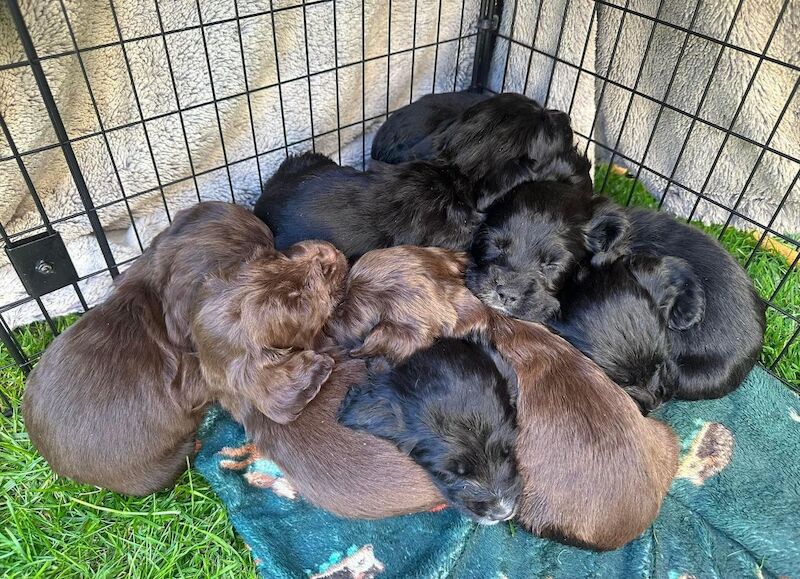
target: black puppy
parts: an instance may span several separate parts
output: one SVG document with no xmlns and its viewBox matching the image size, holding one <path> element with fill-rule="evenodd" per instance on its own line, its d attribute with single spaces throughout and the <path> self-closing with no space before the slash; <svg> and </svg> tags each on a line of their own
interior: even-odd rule
<svg viewBox="0 0 800 579">
<path fill-rule="evenodd" d="M 414 161 L 397 165 L 385 164 L 363 173 L 347 167 L 339 167 L 321 155 L 307 154 L 286 161 L 265 185 L 254 211 L 275 233 L 276 246 L 279 250 L 303 239 L 323 239 L 331 242 L 352 259 L 370 250 L 402 244 L 431 245 L 460 250 L 468 248 L 486 207 L 521 182 L 550 177 L 561 171 L 574 172 L 569 162 L 574 154 L 569 118 L 563 113 L 547 111 L 527 97 L 509 93 L 490 98 L 471 107 L 434 139 L 435 157 L 429 161 Z"/>
<path fill-rule="evenodd" d="M 762 348 L 765 325 L 765 307 L 746 272 L 718 242 L 693 226 L 679 222 L 667 214 L 638 208 L 628 209 L 631 227 L 629 244 L 632 253 L 656 256 L 674 256 L 686 261 L 697 276 L 705 297 L 704 303 L 689 301 L 687 306 L 673 309 L 669 319 L 672 358 L 677 368 L 677 384 L 676 397 L 683 399 L 703 399 L 720 397 L 734 390 L 756 363 Z"/>
<path fill-rule="evenodd" d="M 512 401 L 516 399 L 515 380 L 501 373 L 494 360 L 497 355 L 490 347 L 466 340 L 443 339 L 427 349 L 419 351 L 394 369 L 372 378 L 367 385 L 350 389 L 340 408 L 339 419 L 343 425 L 389 440 L 425 469 L 448 502 L 482 524 L 493 524 L 513 517 L 521 486 L 514 456 L 516 434 L 515 413 Z"/>
<path fill-rule="evenodd" d="M 392 113 L 376 134 L 372 143 L 371 154 L 372 159 L 386 163 L 395 164 L 419 159 L 428 160 L 433 158 L 433 138 L 446 129 L 468 108 L 491 97 L 487 95 L 463 91 L 458 92 L 425 95 L 416 101 Z"/>
<path fill-rule="evenodd" d="M 612 261 L 627 251 L 628 221 L 622 209 L 604 198 L 592 198 L 586 187 L 562 182 L 542 181 L 520 185 L 488 209 L 486 219 L 477 232 L 470 251 L 473 262 L 467 272 L 466 281 L 470 290 L 488 305 L 514 317 L 534 321 L 543 321 L 558 312 L 559 303 L 556 295 L 575 272 L 589 262 L 599 265 Z M 588 160 L 584 169 L 588 177 Z"/>
<path fill-rule="evenodd" d="M 627 256 L 613 263 L 586 270 L 565 286 L 558 296 L 561 306 L 559 315 L 548 322 L 548 326 L 599 365 L 609 377 L 629 394 L 646 414 L 674 396 L 677 391 L 677 367 L 671 356 L 669 320 L 681 318 L 687 323 L 696 323 L 703 310 L 704 294 L 699 280 L 685 260 L 672 257 Z"/>
</svg>

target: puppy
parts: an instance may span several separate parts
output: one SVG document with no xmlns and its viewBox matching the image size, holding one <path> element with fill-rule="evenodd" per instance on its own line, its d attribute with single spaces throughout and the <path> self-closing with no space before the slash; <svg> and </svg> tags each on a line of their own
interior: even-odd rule
<svg viewBox="0 0 800 579">
<path fill-rule="evenodd" d="M 313 352 L 324 326 L 341 296 L 348 265 L 343 255 L 329 243 L 306 241 L 291 247 L 285 254 L 264 250 L 236 268 L 209 276 L 198 296 L 198 306 L 192 320 L 192 334 L 203 377 L 208 385 L 212 396 L 241 423 L 252 405 L 276 423 L 292 422 L 330 376 L 334 362 L 330 356 Z"/>
<path fill-rule="evenodd" d="M 509 384 L 518 378 L 516 459 L 523 483 L 518 515 L 520 522 L 534 533 L 570 543 L 600 549 L 611 549 L 621 546 L 641 533 L 654 519 L 677 466 L 677 446 L 675 437 L 664 424 L 642 417 L 632 400 L 593 363 L 563 340 L 539 325 L 509 319 L 488 307 L 463 288 L 464 281 L 458 272 L 464 261 L 463 255 L 448 251 L 413 248 L 396 248 L 372 252 L 369 261 L 355 263 L 350 275 L 341 318 L 334 316 L 332 323 L 342 324 L 333 335 L 353 337 L 369 345 L 368 350 L 401 362 L 412 347 L 427 347 L 439 335 L 458 337 L 477 331 L 501 353 L 493 359 Z M 417 252 L 447 264 L 450 269 L 435 268 Z M 384 322 L 378 312 L 387 311 L 385 325 L 404 328 L 402 332 L 382 331 Z M 431 304 L 430 327 L 419 323 L 427 304 Z M 435 282 L 419 285 L 427 270 Z M 363 304 L 367 313 L 363 318 L 352 313 Z M 454 295 L 450 310 L 441 305 Z M 395 275 L 385 275 L 393 266 Z M 448 316 L 456 311 L 456 321 Z M 424 377 L 417 386 L 424 388 Z"/>
<path fill-rule="evenodd" d="M 360 258 L 353 266 L 346 280 L 344 298 L 330 320 L 327 332 L 338 344 L 350 350 L 351 355 L 359 357 L 382 358 L 394 363 L 401 362 L 420 349 L 430 347 L 438 337 L 461 337 L 476 329 L 487 329 L 491 313 L 463 284 L 468 260 L 466 254 L 433 247 L 400 246 L 371 251 Z"/>
<path fill-rule="evenodd" d="M 433 94 L 426 95 L 394 112 L 379 129 L 373 140 L 371 151 L 372 160 L 395 164 L 419 159 L 428 160 L 434 157 L 433 139 L 446 129 L 468 108 L 492 97 L 488 95 L 464 91 L 462 92 Z"/>
<path fill-rule="evenodd" d="M 704 294 L 700 281 L 685 260 L 671 257 L 626 256 L 614 263 L 589 270 L 565 286 L 558 297 L 561 304 L 559 315 L 548 322 L 548 326 L 599 365 L 610 378 L 624 389 L 639 405 L 643 413 L 648 413 L 676 395 L 677 366 L 670 356 L 671 341 L 669 319 L 702 309 Z"/>
<path fill-rule="evenodd" d="M 532 321 L 543 321 L 557 313 L 559 306 L 557 294 L 575 273 L 590 262 L 597 265 L 610 262 L 627 251 L 628 220 L 621 208 L 603 198 L 591 198 L 591 189 L 562 182 L 544 181 L 520 185 L 488 209 L 486 219 L 477 232 L 470 249 L 472 263 L 467 274 L 467 287 L 488 305 L 511 316 Z"/>
<path fill-rule="evenodd" d="M 339 420 L 343 425 L 389 440 L 426 470 L 436 486 L 449 503 L 481 524 L 492 524 L 512 518 L 520 491 L 520 483 L 514 457 L 516 430 L 512 398 L 505 378 L 498 372 L 490 355 L 479 345 L 464 340 L 444 339 L 427 349 L 419 351 L 395 368 L 370 380 L 367 384 L 349 391 L 340 409 Z"/>
<path fill-rule="evenodd" d="M 267 227 L 242 207 L 210 201 L 177 213 L 171 226 L 157 236 L 147 250 L 117 280 L 114 290 L 105 302 L 92 309 L 51 344 L 29 376 L 22 407 L 25 424 L 31 441 L 56 473 L 84 483 L 100 486 L 125 494 L 145 495 L 170 486 L 186 467 L 187 458 L 193 451 L 195 432 L 209 398 L 195 357 L 191 355 L 190 318 L 204 276 L 209 272 L 232 267 L 256 252 L 272 250 L 272 236 Z"/>
<path fill-rule="evenodd" d="M 297 158 L 287 159 L 266 184 L 253 211 L 273 229 L 279 250 L 304 239 L 315 238 L 330 241 L 350 258 L 355 258 L 372 249 L 404 244 L 437 246 L 462 250 L 467 248 L 482 217 L 482 211 L 518 183 L 552 173 L 562 163 L 556 159 L 572 150 L 573 135 L 566 115 L 543 110 L 538 104 L 521 95 L 504 94 L 479 103 L 469 109 L 435 140 L 436 157 L 429 161 L 414 161 L 397 165 L 385 164 L 365 172 L 338 166 L 323 156 L 307 153 Z"/>
<path fill-rule="evenodd" d="M 642 416 L 633 401 L 592 362 L 562 339 L 550 333 L 541 325 L 497 316 L 489 335 L 503 358 L 496 360 L 498 367 L 511 380 L 518 379 L 516 460 L 523 483 L 517 517 L 522 526 L 537 535 L 578 546 L 600 550 L 617 549 L 639 536 L 654 520 L 677 469 L 678 447 L 676 436 L 664 423 Z M 504 370 L 503 359 L 509 364 Z"/>
<path fill-rule="evenodd" d="M 631 223 L 630 238 L 630 251 L 634 253 L 659 257 L 670 256 L 683 259 L 691 266 L 704 294 L 704 300 L 685 300 L 681 306 L 672 310 L 668 320 L 671 343 L 671 358 L 677 369 L 677 398 L 693 400 L 720 397 L 734 390 L 742 381 L 756 363 L 762 349 L 765 326 L 765 307 L 747 274 L 731 255 L 717 241 L 691 225 L 680 223 L 667 214 L 636 208 L 627 211 Z"/>
<path fill-rule="evenodd" d="M 375 519 L 429 510 L 444 503 L 443 498 L 423 469 L 387 441 L 344 427 L 337 422 L 337 411 L 350 387 L 366 382 L 368 376 L 364 362 L 356 359 L 348 359 L 336 351 L 322 349 L 336 361 L 333 370 L 323 388 L 293 422 L 282 425 L 272 420 L 253 406 L 243 419 L 245 428 L 259 452 L 275 461 L 301 495 L 317 506 L 342 517 L 368 519 Z"/>
</svg>

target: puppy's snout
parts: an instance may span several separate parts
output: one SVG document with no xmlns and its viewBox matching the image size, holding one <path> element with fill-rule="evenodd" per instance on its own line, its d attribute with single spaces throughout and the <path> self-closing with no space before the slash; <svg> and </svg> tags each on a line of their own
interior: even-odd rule
<svg viewBox="0 0 800 579">
<path fill-rule="evenodd" d="M 495 290 L 497 296 L 499 301 L 504 305 L 508 307 L 514 306 L 519 299 L 518 293 L 507 287 L 502 285 L 498 285 Z"/>
<path fill-rule="evenodd" d="M 480 524 L 491 525 L 511 519 L 516 514 L 516 506 L 513 502 L 503 499 L 499 499 L 495 501 L 482 501 L 469 504 L 468 508 L 477 516 L 477 520 Z"/>
</svg>

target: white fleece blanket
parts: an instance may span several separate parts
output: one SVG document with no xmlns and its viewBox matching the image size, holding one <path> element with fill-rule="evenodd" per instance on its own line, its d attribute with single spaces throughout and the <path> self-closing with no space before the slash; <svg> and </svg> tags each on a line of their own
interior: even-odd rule
<svg viewBox="0 0 800 579">
<path fill-rule="evenodd" d="M 664 208 L 679 215 L 693 217 L 708 222 L 725 223 L 730 212 L 706 199 L 695 208 L 696 196 L 686 190 L 683 185 L 781 233 L 800 233 L 800 183 L 796 182 L 776 220 L 770 222 L 800 169 L 800 164 L 782 155 L 800 160 L 800 93 L 796 89 L 800 72 L 800 2 L 789 1 L 772 40 L 768 43 L 784 0 L 745 1 L 734 22 L 736 0 L 631 0 L 618 38 L 623 11 L 611 5 L 626 6 L 625 0 L 544 0 L 540 8 L 539 0 L 506 0 L 501 33 L 529 47 L 535 42 L 534 53 L 521 45 L 500 40 L 494 55 L 491 89 L 522 91 L 528 75 L 527 94 L 543 100 L 551 82 L 549 105 L 567 109 L 575 91 L 572 115 L 577 131 L 603 145 L 595 145 L 596 159 L 609 160 L 611 148 L 621 152 L 613 160 L 636 176 L 643 158 L 646 166 L 639 175 L 650 191 L 659 197 L 667 190 Z M 727 41 L 705 98 L 700 101 L 721 49 L 710 40 Z M 705 37 L 691 35 L 681 55 L 686 34 L 679 29 L 689 29 Z M 739 219 L 733 222 L 741 228 L 758 229 L 752 223 Z M 582 67 L 590 72 L 576 74 L 587 45 Z M 766 144 L 773 150 L 763 154 L 758 144 Z M 654 18 L 673 24 L 653 26 Z M 761 51 L 772 59 L 758 63 Z M 635 88 L 636 96 L 618 85 Z M 781 65 L 774 61 L 789 62 L 794 68 Z M 724 132 L 730 128 L 734 134 L 726 138 Z M 670 107 L 661 107 L 659 100 L 665 100 Z M 548 56 L 558 54 L 558 63 Z M 597 76 L 611 78 L 608 84 Z M 736 112 L 745 93 L 744 105 Z M 690 130 L 694 115 L 699 117 Z"/>
<path fill-rule="evenodd" d="M 78 58 L 74 55 L 44 60 L 43 65 L 70 138 L 81 138 L 72 144 L 117 263 L 132 259 L 167 223 L 167 215 L 199 200 L 224 199 L 252 205 L 259 192 L 259 172 L 265 180 L 289 152 L 311 150 L 312 110 L 316 150 L 358 167 L 368 154 L 372 136 L 385 117 L 366 121 L 362 151 L 362 108 L 368 120 L 424 94 L 465 89 L 470 83 L 479 0 L 464 0 L 456 0 L 426 1 L 396 0 L 391 3 L 391 48 L 388 35 L 389 3 L 384 0 L 366 0 L 363 4 L 365 42 L 362 47 L 362 1 L 336 0 L 334 45 L 334 1 L 308 1 L 304 11 L 301 0 L 273 0 L 275 25 L 268 0 L 201 0 L 204 39 L 195 0 L 159 0 L 169 61 L 154 0 L 113 0 L 125 45 L 125 52 L 118 46 L 119 36 L 108 0 L 67 0 L 67 16 L 80 48 L 102 47 L 80 53 L 93 92 L 89 93 Z M 67 219 L 56 224 L 81 277 L 106 267 L 86 217 L 68 218 L 84 210 L 59 147 L 25 156 L 25 163 L 50 219 Z M 24 152 L 54 144 L 56 140 L 29 67 L 0 71 L 0 109 L 18 149 Z M 14 160 L 0 162 L 0 221 L 11 235 L 43 225 Z M 75 51 L 59 2 L 23 1 L 23 11 L 40 58 Z M 4 3 L 0 9 L 0 65 L 25 60 Z M 4 252 L 0 258 L 0 306 L 27 297 Z M 81 309 L 75 291 L 70 286 L 42 298 L 52 316 Z M 79 283 L 89 304 L 97 303 L 110 289 L 110 275 L 103 273 Z M 33 301 L 2 314 L 11 327 L 41 318 L 40 308 Z M 103 139 L 91 99 L 96 103 L 109 141 Z M 7 142 L 0 137 L 0 158 L 11 155 Z M 131 67 L 135 93 L 126 66 L 126 56 Z M 387 100 L 387 57 L 391 55 Z M 260 161 L 256 167 L 253 134 Z M 249 99 L 243 94 L 247 88 L 254 91 Z M 362 59 L 366 83 L 362 88 Z M 192 180 L 191 168 L 201 176 Z M 230 184 L 225 159 L 230 165 Z"/>
<path fill-rule="evenodd" d="M 81 50 L 81 58 L 92 89 L 88 91 L 79 59 L 73 54 L 48 58 L 75 50 L 59 3 L 26 0 L 22 9 L 68 132 L 99 215 L 118 263 L 132 259 L 167 222 L 167 215 L 200 199 L 227 199 L 250 205 L 259 193 L 259 177 L 266 179 L 288 152 L 310 150 L 312 125 L 316 149 L 355 167 L 362 164 L 362 106 L 368 120 L 387 110 L 388 0 L 335 0 L 335 44 L 333 0 L 287 0 L 265 0 L 201 0 L 203 32 L 196 0 L 159 0 L 161 27 L 154 0 L 113 0 L 126 51 L 115 45 L 120 39 L 108 0 L 66 0 L 68 19 Z M 491 89 L 523 91 L 543 101 L 551 84 L 548 106 L 570 109 L 579 132 L 618 150 L 635 161 L 641 159 L 660 108 L 642 96 L 633 100 L 622 137 L 617 136 L 631 94 L 583 73 L 573 100 L 576 72 L 586 46 L 583 67 L 632 87 L 653 23 L 629 13 L 611 66 L 620 11 L 589 0 L 546 0 L 540 10 L 538 0 L 506 0 L 501 31 L 528 45 L 567 61 L 553 68 L 551 58 L 499 40 L 491 69 Z M 466 88 L 470 83 L 479 0 L 465 0 L 463 15 L 461 0 L 391 1 L 391 51 L 388 104 L 391 111 L 424 94 Z M 674 175 L 665 206 L 686 216 L 695 201 L 679 184 L 700 190 L 724 135 L 703 121 L 727 128 L 758 60 L 747 53 L 727 50 Z M 106 268 L 86 217 L 71 217 L 84 211 L 58 147 L 26 155 L 25 163 L 50 218 L 64 239 L 80 276 Z M 0 71 L 0 110 L 20 152 L 51 146 L 56 140 L 28 66 Z M 737 134 L 764 143 L 796 80 L 798 72 L 764 61 L 744 107 L 733 126 Z M 799 166 L 769 152 L 763 157 L 738 210 L 764 223 L 768 222 Z M 647 153 L 642 179 L 658 195 L 675 166 L 690 120 L 665 108 Z M 14 160 L 0 161 L 0 221 L 10 234 L 41 231 L 41 219 Z M 727 205 L 733 205 L 761 150 L 740 138 L 731 136 L 703 193 Z M 703 39 L 691 39 L 667 98 L 670 105 L 693 114 L 718 50 Z M 662 99 L 684 38 L 672 28 L 658 26 L 636 91 Z M 764 47 L 780 6 L 775 0 L 745 3 L 728 43 L 758 52 Z M 798 64 L 799 5 L 791 1 L 767 54 Z M 706 0 L 693 27 L 714 38 L 724 38 L 735 4 L 734 0 Z M 798 94 L 768 145 L 796 158 L 800 156 Z M 24 56 L 4 5 L 0 10 L 0 65 L 23 61 Z M 27 297 L 4 254 L 0 256 L 0 306 Z M 791 195 L 772 227 L 786 232 L 800 231 L 800 192 Z M 73 288 L 68 287 L 42 298 L 52 316 L 81 309 Z M 659 17 L 688 28 L 694 9 L 692 1 L 664 0 Z M 106 272 L 79 282 L 89 304 L 97 303 L 110 289 L 110 277 Z M 31 302 L 3 313 L 4 320 L 13 327 L 42 317 L 38 306 Z M 695 214 L 706 221 L 722 221 L 728 213 L 704 201 Z M 657 0 L 631 1 L 631 9 L 653 16 L 657 11 Z M 365 122 L 363 144 L 368 152 L 371 138 L 384 118 Z M 9 145 L 0 136 L 0 158 L 10 157 Z M 614 161 L 636 171 L 638 164 L 618 157 Z M 362 6 L 366 42 L 362 44 Z M 440 48 L 428 47 L 438 36 Z M 608 154 L 596 146 L 598 158 Z"/>
</svg>

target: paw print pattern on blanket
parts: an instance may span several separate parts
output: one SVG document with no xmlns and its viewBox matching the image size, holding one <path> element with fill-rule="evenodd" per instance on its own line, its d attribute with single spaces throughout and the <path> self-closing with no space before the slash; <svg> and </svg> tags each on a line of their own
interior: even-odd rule
<svg viewBox="0 0 800 579">
<path fill-rule="evenodd" d="M 295 500 L 298 494 L 288 479 L 284 477 L 277 465 L 259 453 L 251 442 L 238 447 L 223 447 L 218 454 L 222 457 L 219 462 L 219 468 L 243 473 L 244 479 L 253 487 L 264 489 L 270 489 L 280 497 L 291 500 Z"/>
<path fill-rule="evenodd" d="M 328 562 L 319 566 L 319 572 L 312 575 L 309 571 L 310 579 L 372 579 L 385 570 L 384 564 L 375 557 L 373 545 L 367 544 L 359 549 L 354 545 L 349 548 L 344 556 L 339 552 L 332 553 Z"/>
<path fill-rule="evenodd" d="M 688 479 L 697 486 L 703 485 L 706 480 L 718 474 L 728 466 L 732 459 L 735 439 L 733 433 L 722 424 L 714 422 L 706 422 L 700 429 L 692 441 L 686 454 L 681 462 L 676 477 Z"/>
</svg>

